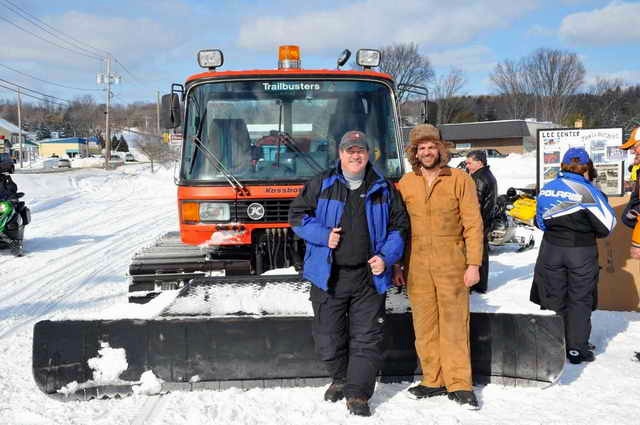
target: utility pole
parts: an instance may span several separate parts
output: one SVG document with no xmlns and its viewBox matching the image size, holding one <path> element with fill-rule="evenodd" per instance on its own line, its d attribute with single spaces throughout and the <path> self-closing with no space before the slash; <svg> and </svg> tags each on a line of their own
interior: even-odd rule
<svg viewBox="0 0 640 425">
<path fill-rule="evenodd" d="M 23 168 L 23 140 L 21 120 L 21 103 L 20 88 L 18 88 L 17 91 L 17 97 L 18 119 L 18 126 L 19 130 L 18 134 L 19 140 L 19 160 L 20 168 Z"/>
<path fill-rule="evenodd" d="M 157 135 L 160 135 L 160 93 L 161 92 L 157 91 L 157 108 L 156 113 L 157 117 L 157 125 L 156 127 Z"/>
<path fill-rule="evenodd" d="M 108 169 L 109 161 L 110 161 L 111 143 L 109 121 L 110 106 L 111 100 L 111 55 L 107 53 L 106 64 L 106 76 L 107 92 L 106 109 L 105 116 L 106 114 L 105 133 L 105 169 Z"/>
<path fill-rule="evenodd" d="M 98 84 L 106 84 L 106 99 L 105 122 L 105 169 L 108 169 L 111 153 L 110 117 L 110 109 L 112 93 L 111 90 L 111 85 L 120 83 L 120 76 L 111 72 L 111 65 L 112 57 L 110 53 L 108 53 L 105 59 L 106 65 L 106 74 L 98 73 L 97 78 Z"/>
</svg>

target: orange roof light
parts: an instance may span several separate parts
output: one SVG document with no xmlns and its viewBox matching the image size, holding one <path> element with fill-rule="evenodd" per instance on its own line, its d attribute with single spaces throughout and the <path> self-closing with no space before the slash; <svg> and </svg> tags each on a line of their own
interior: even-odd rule
<svg viewBox="0 0 640 425">
<path fill-rule="evenodd" d="M 278 69 L 296 69 L 300 68 L 301 63 L 300 54 L 300 50 L 299 46 L 291 45 L 279 46 L 278 63 Z"/>
</svg>

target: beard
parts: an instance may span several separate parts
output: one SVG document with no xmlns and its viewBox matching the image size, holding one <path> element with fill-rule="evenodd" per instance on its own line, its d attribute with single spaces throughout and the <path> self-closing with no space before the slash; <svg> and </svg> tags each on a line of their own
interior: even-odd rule
<svg viewBox="0 0 640 425">
<path fill-rule="evenodd" d="M 435 168 L 439 166 L 439 156 L 431 157 L 423 156 L 419 158 L 420 165 L 424 168 L 427 169 L 431 169 Z"/>
</svg>

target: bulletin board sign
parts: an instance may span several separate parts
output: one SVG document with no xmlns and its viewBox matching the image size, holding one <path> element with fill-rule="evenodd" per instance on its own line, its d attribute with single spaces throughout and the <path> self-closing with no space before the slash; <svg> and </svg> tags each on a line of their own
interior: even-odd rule
<svg viewBox="0 0 640 425">
<path fill-rule="evenodd" d="M 562 157 L 569 148 L 576 147 L 584 148 L 588 153 L 598 173 L 598 177 L 595 183 L 604 193 L 610 196 L 621 196 L 623 192 L 623 182 L 628 173 L 624 167 L 624 163 L 633 163 L 632 153 L 618 149 L 623 142 L 623 128 L 590 128 L 586 129 L 568 128 L 553 129 L 540 129 L 537 133 L 537 187 L 541 188 L 548 182 L 556 178 L 559 172 Z"/>
</svg>

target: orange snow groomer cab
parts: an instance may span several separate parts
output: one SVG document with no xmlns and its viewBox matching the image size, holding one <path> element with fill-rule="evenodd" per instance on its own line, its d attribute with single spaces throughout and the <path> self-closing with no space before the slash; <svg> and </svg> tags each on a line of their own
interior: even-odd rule
<svg viewBox="0 0 640 425">
<path fill-rule="evenodd" d="M 288 224 L 288 209 L 292 199 L 301 191 L 306 181 L 334 164 L 338 158 L 338 143 L 344 133 L 350 130 L 361 130 L 369 136 L 372 162 L 391 180 L 398 180 L 404 172 L 403 149 L 394 83 L 390 75 L 373 71 L 380 61 L 380 52 L 376 50 L 358 50 L 356 61 L 361 68 L 356 70 L 340 70 L 351 54 L 346 49 L 338 60 L 338 69 L 303 69 L 300 49 L 296 46 L 280 46 L 277 69 L 233 71 L 218 71 L 224 62 L 221 50 L 203 50 L 198 53 L 198 63 L 207 71 L 190 76 L 184 85 L 172 84 L 172 93 L 162 97 L 161 128 L 178 129 L 183 135 L 179 175 L 177 179 L 180 234 L 165 235 L 157 245 L 170 247 L 172 252 L 181 251 L 181 261 L 164 248 L 157 248 L 151 256 L 162 257 L 161 261 L 152 260 L 146 252 L 135 257 L 130 270 L 133 280 L 132 291 L 149 289 L 150 282 L 171 282 L 177 273 L 188 273 L 182 280 L 193 277 L 190 273 L 222 272 L 226 274 L 260 274 L 268 270 L 302 265 L 303 243 L 291 231 Z M 148 284 L 145 289 L 135 282 Z M 422 93 L 426 106 L 426 89 Z"/>
</svg>

